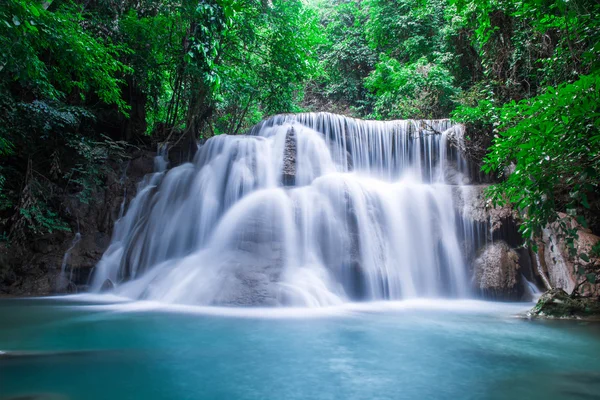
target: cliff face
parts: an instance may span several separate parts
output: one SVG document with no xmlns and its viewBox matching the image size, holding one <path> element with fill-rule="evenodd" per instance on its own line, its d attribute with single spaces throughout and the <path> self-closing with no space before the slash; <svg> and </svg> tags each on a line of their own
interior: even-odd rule
<svg viewBox="0 0 600 400">
<path fill-rule="evenodd" d="M 571 218 L 564 214 L 560 214 L 561 218 L 566 221 L 569 229 L 577 230 L 577 239 L 573 242 L 574 256 L 569 253 L 568 246 L 561 234 L 561 230 L 558 223 L 551 224 L 543 230 L 543 234 L 538 247 L 538 252 L 536 256 L 541 268 L 547 271 L 549 283 L 554 288 L 559 288 L 570 294 L 580 284 L 579 292 L 585 296 L 600 297 L 600 282 L 585 282 L 584 273 L 577 273 L 580 268 L 583 272 L 589 267 L 600 264 L 600 260 L 591 256 L 592 247 L 600 241 L 600 237 L 593 234 L 589 229 L 585 229 Z M 587 259 L 581 258 L 582 253 Z"/>
<path fill-rule="evenodd" d="M 524 242 L 518 232 L 519 216 L 517 212 L 509 207 L 494 207 L 486 197 L 484 192 L 488 185 L 479 185 L 456 188 L 454 201 L 463 218 L 478 222 L 486 235 L 485 241 L 478 250 L 476 259 L 472 261 L 473 269 L 472 273 L 474 290 L 487 299 L 509 299 L 513 300 L 526 299 L 523 295 L 527 294 L 523 289 L 526 284 L 523 279 L 536 283 L 540 289 L 561 289 L 570 294 L 578 284 L 583 283 L 579 289 L 582 294 L 597 297 L 600 293 L 600 284 L 585 282 L 582 276 L 577 274 L 577 269 L 600 262 L 592 257 L 587 261 L 578 256 L 571 256 L 561 233 L 558 223 L 551 224 L 543 230 L 543 235 L 538 241 L 538 250 L 537 254 L 523 247 Z M 569 228 L 577 230 L 578 238 L 573 245 L 577 255 L 582 253 L 590 255 L 592 248 L 600 239 L 589 230 L 582 227 L 562 213 L 559 218 L 568 221 Z M 513 264 L 506 261 L 515 260 Z"/>
<path fill-rule="evenodd" d="M 109 244 L 114 224 L 136 193 L 137 185 L 144 175 L 153 171 L 154 152 L 147 150 L 135 150 L 128 161 L 112 165 L 103 185 L 95 189 L 89 204 L 82 203 L 73 196 L 65 196 L 62 201 L 64 209 L 69 211 L 71 232 L 57 232 L 33 239 L 19 245 L 0 244 L 0 295 L 44 295 L 56 293 L 72 293 L 84 289 L 93 268 Z M 64 266 L 65 274 L 60 274 Z"/>
</svg>

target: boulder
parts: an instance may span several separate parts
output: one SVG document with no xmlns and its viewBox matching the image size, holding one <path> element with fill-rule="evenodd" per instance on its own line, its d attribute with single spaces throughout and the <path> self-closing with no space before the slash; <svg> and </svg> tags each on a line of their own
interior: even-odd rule
<svg viewBox="0 0 600 400">
<path fill-rule="evenodd" d="M 474 282 L 475 290 L 479 292 L 484 298 L 496 300 L 520 300 L 524 294 L 524 287 L 521 281 L 521 277 L 519 261 L 519 257 L 515 250 L 510 248 L 503 240 L 490 244 L 483 248 L 479 255 L 474 262 Z"/>
<path fill-rule="evenodd" d="M 113 290 L 115 287 L 114 283 L 109 279 L 106 279 L 103 283 L 100 289 L 101 292 L 105 292 Z"/>
<path fill-rule="evenodd" d="M 568 295 L 563 289 L 557 288 L 545 292 L 539 299 L 535 307 L 526 314 L 530 317 L 570 318 L 600 318 L 600 301 L 596 298 L 592 298 L 573 296 Z"/>
</svg>

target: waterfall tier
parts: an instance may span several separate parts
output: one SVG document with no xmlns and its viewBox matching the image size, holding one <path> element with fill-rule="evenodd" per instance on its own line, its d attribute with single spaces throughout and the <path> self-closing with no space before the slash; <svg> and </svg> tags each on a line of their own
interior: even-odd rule
<svg viewBox="0 0 600 400">
<path fill-rule="evenodd" d="M 155 174 L 146 177 L 124 216 L 116 224 L 112 243 L 95 269 L 91 288 L 99 290 L 107 278 L 114 282 L 116 293 L 127 297 L 188 304 L 326 306 L 348 301 L 395 299 L 418 297 L 465 297 L 469 295 L 466 261 L 470 254 L 465 242 L 473 239 L 473 226 L 463 220 L 454 205 L 452 191 L 469 180 L 467 163 L 454 145 L 462 140 L 462 127 L 447 120 L 415 121 L 364 121 L 326 113 L 275 116 L 259 124 L 242 136 L 221 135 L 210 139 L 200 148 L 193 162 L 166 171 L 163 165 Z"/>
</svg>

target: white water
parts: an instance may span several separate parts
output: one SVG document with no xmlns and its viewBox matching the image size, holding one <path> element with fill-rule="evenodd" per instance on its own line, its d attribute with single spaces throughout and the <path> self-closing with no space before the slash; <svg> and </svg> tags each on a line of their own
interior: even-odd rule
<svg viewBox="0 0 600 400">
<path fill-rule="evenodd" d="M 61 271 L 59 281 L 58 279 L 59 284 L 63 284 L 67 279 L 67 272 L 68 262 L 70 258 L 72 251 L 81 240 L 81 235 L 79 231 L 75 235 L 70 246 L 65 253 L 62 260 L 61 267 Z M 73 280 L 73 269 L 71 269 L 69 275 L 69 280 Z"/>
<path fill-rule="evenodd" d="M 116 284 L 115 294 L 131 298 L 195 305 L 264 305 L 331 306 L 354 300 L 393 300 L 420 297 L 469 297 L 466 261 L 475 233 L 470 221 L 462 220 L 453 204 L 452 185 L 468 181 L 466 162 L 449 143 L 449 139 L 462 140 L 461 126 L 451 126 L 449 120 L 427 121 L 362 121 L 324 113 L 277 116 L 258 125 L 246 136 L 216 136 L 201 147 L 194 161 L 166 172 L 165 163 L 143 181 L 123 218 L 116 225 L 112 243 L 97 266 L 92 283 L 93 290 L 99 290 L 107 278 Z M 296 172 L 292 184 L 283 176 L 291 165 Z M 290 137 L 297 151 L 289 150 Z"/>
</svg>

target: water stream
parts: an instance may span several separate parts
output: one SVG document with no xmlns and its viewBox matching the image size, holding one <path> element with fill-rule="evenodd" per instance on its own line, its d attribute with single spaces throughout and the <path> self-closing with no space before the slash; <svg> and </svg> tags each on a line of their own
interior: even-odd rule
<svg viewBox="0 0 600 400">
<path fill-rule="evenodd" d="M 330 306 L 354 300 L 393 300 L 420 297 L 445 297 L 464 298 L 470 296 L 470 280 L 467 262 L 477 248 L 472 244 L 480 240 L 475 223 L 463 219 L 454 204 L 453 192 L 473 179 L 467 162 L 453 144 L 462 141 L 462 127 L 445 120 L 419 121 L 365 121 L 324 113 L 275 116 L 254 127 L 246 136 L 215 136 L 202 145 L 193 162 L 168 170 L 163 169 L 146 178 L 124 216 L 116 225 L 112 244 L 96 268 L 92 285 L 93 290 L 99 290 L 108 278 L 116 284 L 116 294 L 131 298 L 200 305 L 244 305 Z"/>
<path fill-rule="evenodd" d="M 529 321 L 522 317 L 532 303 L 497 303 L 472 299 L 471 262 L 476 252 L 492 238 L 489 225 L 467 218 L 466 205 L 455 200 L 473 196 L 478 177 L 454 145 L 462 140 L 462 129 L 446 120 L 366 122 L 323 113 L 278 116 L 259 124 L 244 136 L 217 136 L 202 144 L 193 162 L 167 170 L 166 148 L 159 149 L 154 173 L 146 176 L 115 226 L 111 244 L 94 270 L 91 294 L 38 299 L 0 299 L 0 400 L 203 399 L 350 399 L 415 400 L 598 399 L 600 376 L 600 323 L 563 321 Z M 101 291 L 107 279 L 115 283 L 111 293 Z M 537 295 L 536 285 L 528 282 L 528 293 Z"/>
</svg>

